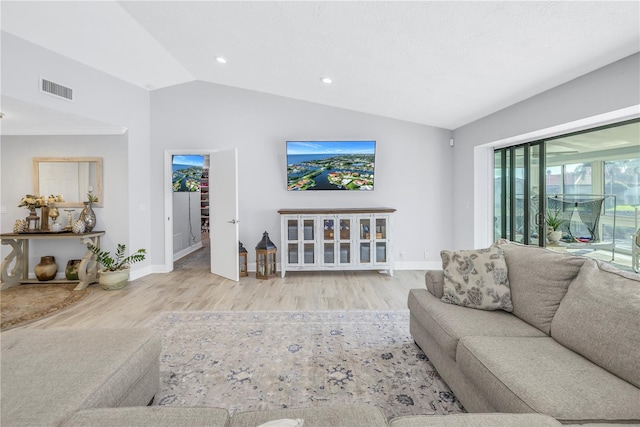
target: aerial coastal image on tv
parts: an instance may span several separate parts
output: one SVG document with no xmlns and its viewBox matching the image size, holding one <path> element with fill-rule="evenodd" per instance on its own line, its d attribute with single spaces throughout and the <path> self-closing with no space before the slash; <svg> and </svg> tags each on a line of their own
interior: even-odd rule
<svg viewBox="0 0 640 427">
<path fill-rule="evenodd" d="M 375 141 L 287 141 L 287 189 L 293 191 L 312 190 L 373 190 L 374 185 Z"/>
</svg>

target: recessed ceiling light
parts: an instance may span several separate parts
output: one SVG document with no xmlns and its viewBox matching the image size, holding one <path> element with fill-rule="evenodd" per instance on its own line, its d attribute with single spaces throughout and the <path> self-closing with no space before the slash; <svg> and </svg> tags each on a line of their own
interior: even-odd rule
<svg viewBox="0 0 640 427">
<path fill-rule="evenodd" d="M 332 83 L 332 79 L 328 77 L 325 77 L 321 78 L 321 81 L 326 84 L 330 84 Z"/>
<path fill-rule="evenodd" d="M 220 63 L 225 64 L 227 63 L 227 60 L 225 58 L 221 57 L 216 57 L 216 61 Z"/>
</svg>

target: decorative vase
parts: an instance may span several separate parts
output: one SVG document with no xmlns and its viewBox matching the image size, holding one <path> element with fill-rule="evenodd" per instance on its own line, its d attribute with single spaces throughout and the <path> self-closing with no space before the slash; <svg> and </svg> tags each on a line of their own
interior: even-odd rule
<svg viewBox="0 0 640 427">
<path fill-rule="evenodd" d="M 55 278 L 58 270 L 58 267 L 55 261 L 55 256 L 42 256 L 40 262 L 35 266 L 34 271 L 37 278 L 41 281 L 47 281 L 51 280 Z"/>
<path fill-rule="evenodd" d="M 79 280 L 79 268 L 81 261 L 82 260 L 76 259 L 74 260 L 69 260 L 67 263 L 65 271 L 65 276 L 67 280 Z"/>
<path fill-rule="evenodd" d="M 79 234 L 84 233 L 86 228 L 86 224 L 82 219 L 78 219 L 73 225 L 72 230 L 73 233 Z"/>
<path fill-rule="evenodd" d="M 129 268 L 125 268 L 127 269 L 112 271 L 100 271 L 99 273 L 98 282 L 102 289 L 107 290 L 118 290 L 124 288 L 128 282 L 129 278 Z"/>
<path fill-rule="evenodd" d="M 58 218 L 60 214 L 59 212 L 59 208 L 54 206 L 51 206 L 49 210 L 49 216 L 52 220 L 52 225 L 58 224 L 57 223 L 57 218 Z"/>
<path fill-rule="evenodd" d="M 81 212 L 80 216 L 80 220 L 83 220 L 85 224 L 85 231 L 88 232 L 92 231 L 96 224 L 96 217 L 95 213 L 92 208 L 92 202 L 83 202 L 85 207 Z"/>
</svg>

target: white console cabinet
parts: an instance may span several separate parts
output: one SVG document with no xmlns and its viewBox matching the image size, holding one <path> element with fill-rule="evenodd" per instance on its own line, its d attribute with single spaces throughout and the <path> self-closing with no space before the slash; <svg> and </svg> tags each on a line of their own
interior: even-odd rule
<svg viewBox="0 0 640 427">
<path fill-rule="evenodd" d="M 277 212 L 281 215 L 281 274 L 283 278 L 287 271 L 351 270 L 385 270 L 393 276 L 392 261 L 392 248 L 391 217 L 395 209 L 389 208 L 355 208 L 353 209 L 282 209 Z"/>
</svg>

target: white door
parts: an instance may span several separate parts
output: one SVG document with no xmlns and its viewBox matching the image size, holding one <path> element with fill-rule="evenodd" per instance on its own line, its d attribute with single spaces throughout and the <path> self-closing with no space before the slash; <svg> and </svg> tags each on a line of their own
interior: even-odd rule
<svg viewBox="0 0 640 427">
<path fill-rule="evenodd" d="M 239 238 L 238 229 L 238 202 L 237 179 L 237 149 L 212 152 L 210 158 L 209 187 L 210 207 L 210 235 L 211 273 L 236 281 L 239 279 L 238 243 Z"/>
</svg>

